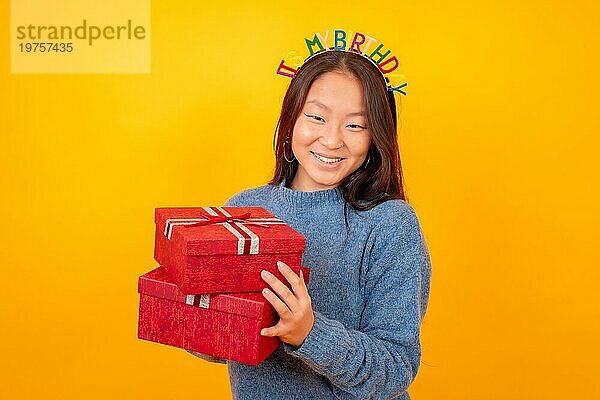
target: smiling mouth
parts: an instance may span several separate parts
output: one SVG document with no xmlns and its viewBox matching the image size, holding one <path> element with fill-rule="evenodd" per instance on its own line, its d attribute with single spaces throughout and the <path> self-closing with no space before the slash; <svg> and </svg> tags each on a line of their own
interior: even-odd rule
<svg viewBox="0 0 600 400">
<path fill-rule="evenodd" d="M 346 158 L 331 158 L 325 157 L 316 153 L 311 151 L 311 155 L 312 154 L 320 161 L 330 164 L 334 164 L 341 161 L 345 159 Z"/>
</svg>

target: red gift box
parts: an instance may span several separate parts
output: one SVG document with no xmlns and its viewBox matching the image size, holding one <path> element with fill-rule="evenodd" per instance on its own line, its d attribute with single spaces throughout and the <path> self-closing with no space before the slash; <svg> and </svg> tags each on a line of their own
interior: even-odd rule
<svg viewBox="0 0 600 400">
<path fill-rule="evenodd" d="M 260 336 L 261 329 L 275 325 L 278 319 L 277 313 L 261 293 L 246 293 L 187 295 L 181 292 L 173 281 L 169 279 L 163 268 L 159 267 L 141 276 L 138 282 L 138 290 L 140 294 L 138 332 L 138 338 L 198 352 L 219 358 L 237 361 L 256 366 L 269 356 L 281 343 L 278 337 Z M 302 268 L 304 279 L 308 283 L 309 268 Z"/>
<path fill-rule="evenodd" d="M 287 281 L 277 268 L 276 261 L 283 261 L 298 275 L 306 242 L 305 237 L 261 207 L 187 207 L 185 208 L 156 208 L 155 213 L 156 230 L 154 256 L 169 276 L 185 294 L 233 293 L 238 292 L 258 292 L 268 286 L 260 276 L 260 271 L 265 268 L 287 285 Z"/>
</svg>

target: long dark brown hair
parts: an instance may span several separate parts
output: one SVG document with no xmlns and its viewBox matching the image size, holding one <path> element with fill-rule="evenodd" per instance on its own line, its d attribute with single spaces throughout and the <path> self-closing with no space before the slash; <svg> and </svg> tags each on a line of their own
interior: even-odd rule
<svg viewBox="0 0 600 400">
<path fill-rule="evenodd" d="M 392 199 L 408 200 L 404 192 L 402 170 L 397 135 L 397 122 L 394 92 L 388 91 L 386 81 L 376 65 L 360 54 L 336 50 L 328 50 L 316 54 L 308 58 L 291 81 L 284 98 L 280 115 L 275 132 L 273 143 L 276 157 L 274 176 L 269 183 L 275 185 L 283 182 L 290 185 L 298 168 L 298 160 L 288 155 L 294 161 L 288 162 L 285 158 L 285 152 L 291 153 L 292 132 L 297 119 L 302 111 L 309 90 L 313 82 L 323 74 L 329 72 L 341 72 L 351 74 L 361 82 L 364 95 L 367 124 L 371 137 L 371 143 L 366 159 L 360 167 L 341 182 L 339 186 L 347 203 L 356 210 L 368 210 L 385 201 Z"/>
</svg>

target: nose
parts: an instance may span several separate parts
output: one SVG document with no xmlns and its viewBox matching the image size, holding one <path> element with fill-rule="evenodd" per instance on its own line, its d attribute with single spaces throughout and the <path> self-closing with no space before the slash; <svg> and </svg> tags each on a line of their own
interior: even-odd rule
<svg viewBox="0 0 600 400">
<path fill-rule="evenodd" d="M 344 145 L 342 127 L 341 129 L 341 124 L 332 124 L 334 123 L 326 125 L 328 126 L 323 130 L 321 135 L 318 141 L 325 147 L 332 150 L 338 149 Z"/>
</svg>

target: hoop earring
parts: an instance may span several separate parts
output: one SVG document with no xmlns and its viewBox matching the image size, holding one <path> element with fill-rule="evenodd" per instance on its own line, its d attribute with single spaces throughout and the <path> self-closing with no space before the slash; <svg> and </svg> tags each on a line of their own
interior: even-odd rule
<svg viewBox="0 0 600 400">
<path fill-rule="evenodd" d="M 289 142 L 287 138 L 284 143 L 283 154 L 284 158 L 287 162 L 291 163 L 295 160 L 296 160 L 295 156 L 292 151 L 291 146 L 290 147 L 290 154 L 292 155 L 292 159 L 291 160 L 287 158 L 286 153 L 286 146 Z"/>
</svg>

